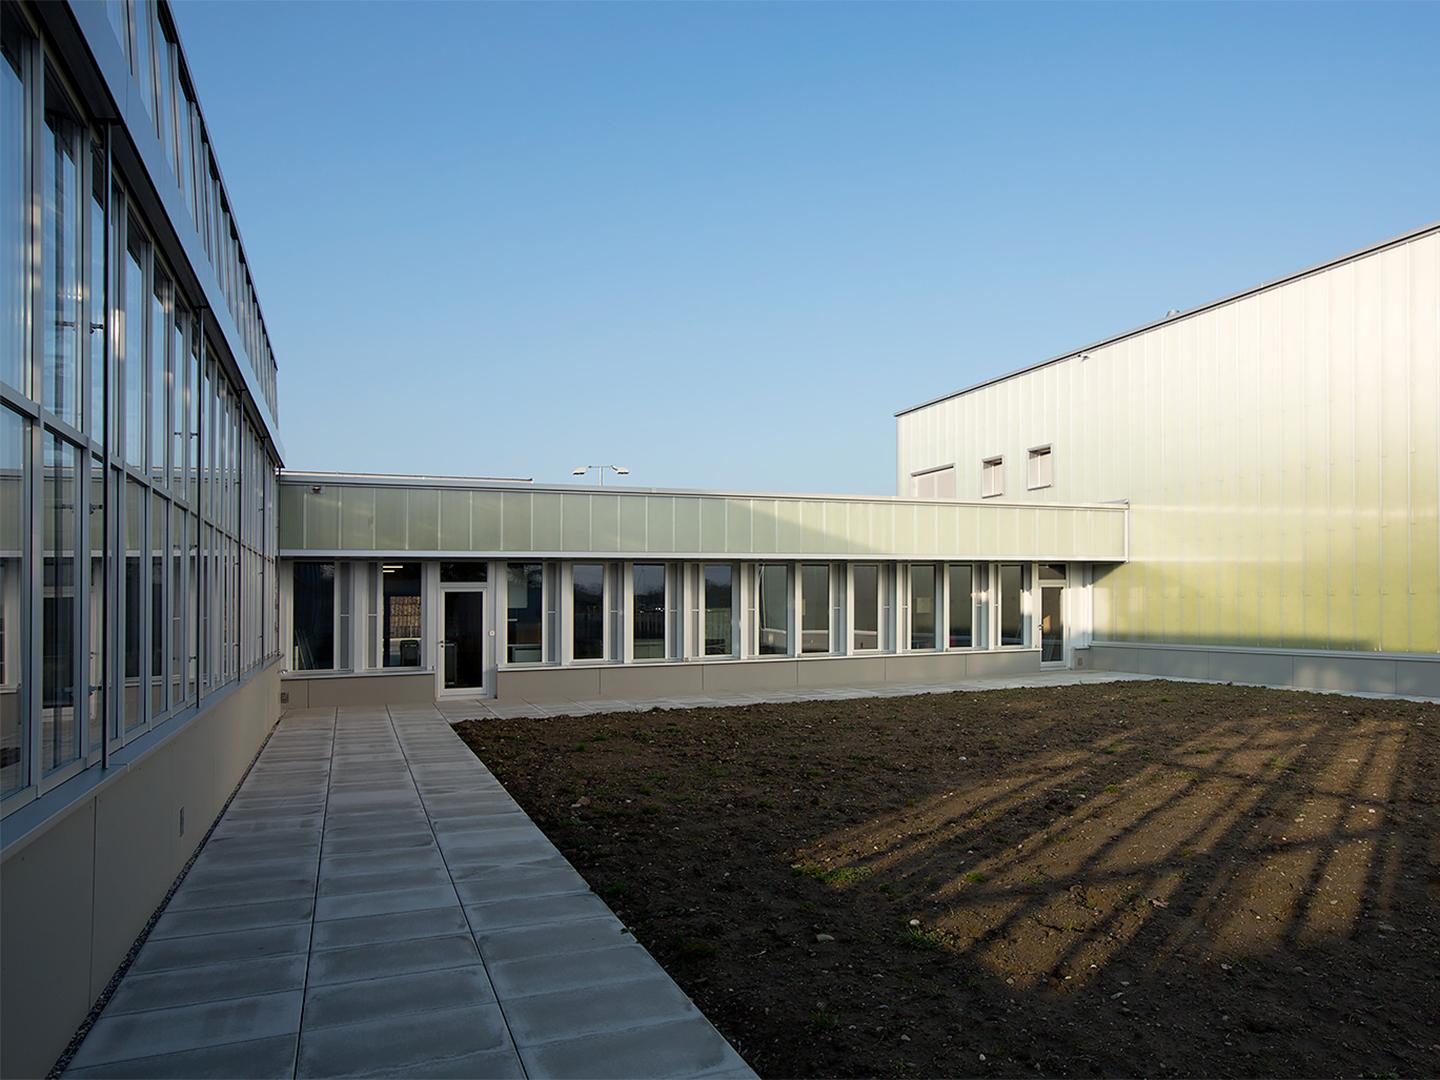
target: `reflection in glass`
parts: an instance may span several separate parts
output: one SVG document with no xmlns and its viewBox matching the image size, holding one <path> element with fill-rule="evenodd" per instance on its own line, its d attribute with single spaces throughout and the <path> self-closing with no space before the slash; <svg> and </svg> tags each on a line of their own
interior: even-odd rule
<svg viewBox="0 0 1440 1080">
<path fill-rule="evenodd" d="M 123 354 L 124 378 L 125 461 L 133 467 L 143 467 L 145 446 L 145 323 L 146 293 L 143 267 L 145 256 L 139 241 L 134 241 L 127 248 L 124 270 L 124 309 L 122 313 L 124 349 Z"/>
<path fill-rule="evenodd" d="M 1041 608 L 1041 662 L 1059 662 L 1064 660 L 1064 649 L 1063 608 L 1062 604 L 1064 589 L 1056 587 L 1041 588 L 1042 603 Z"/>
<path fill-rule="evenodd" d="M 134 479 L 125 480 L 124 533 L 126 543 L 123 590 L 124 622 L 124 666 L 123 670 L 124 702 L 123 712 L 126 731 L 143 722 L 143 699 L 141 693 L 142 638 L 144 609 L 142 591 L 143 569 L 145 489 Z"/>
<path fill-rule="evenodd" d="M 663 564 L 637 564 L 633 568 L 633 655 L 635 659 L 652 659 L 665 657 L 666 572 Z"/>
<path fill-rule="evenodd" d="M 758 569 L 757 582 L 759 594 L 757 601 L 757 609 L 759 618 L 758 635 L 758 652 L 762 655 L 784 655 L 789 653 L 789 624 L 790 590 L 789 567 L 785 564 L 763 564 Z"/>
<path fill-rule="evenodd" d="M 733 656 L 733 567 L 728 564 L 714 564 L 704 566 L 704 654 L 708 656 Z"/>
<path fill-rule="evenodd" d="M 334 562 L 313 562 L 303 561 L 293 564 L 293 617 L 292 670 L 328 670 L 334 667 L 334 599 L 335 566 Z"/>
<path fill-rule="evenodd" d="M 77 456 L 72 445 L 47 432 L 44 439 L 44 462 L 42 540 L 44 559 L 42 567 L 42 679 L 41 740 L 43 772 L 47 772 L 76 758 L 79 752 L 79 731 L 75 677 L 75 633 L 77 612 L 75 598 L 75 532 L 78 483 Z"/>
<path fill-rule="evenodd" d="M 1023 584 L 1021 564 L 1006 563 L 1000 565 L 999 586 L 1000 626 L 1000 645 L 1005 646 L 1020 646 L 1024 645 L 1023 616 L 1021 605 Z"/>
<path fill-rule="evenodd" d="M 879 649 L 879 566 L 875 564 L 857 564 L 852 568 L 854 637 L 854 647 L 857 651 Z"/>
<path fill-rule="evenodd" d="M 90 216 L 88 286 L 89 310 L 88 342 L 89 360 L 89 401 L 86 407 L 86 429 L 97 441 L 104 438 L 106 411 L 105 329 L 107 324 L 106 305 L 106 248 L 105 195 L 106 173 L 103 155 L 98 143 L 92 146 L 91 166 L 93 182 L 89 210 Z"/>
<path fill-rule="evenodd" d="M 28 394 L 30 385 L 29 351 L 27 347 L 30 284 L 29 197 L 30 156 L 23 55 L 24 45 L 18 15 L 8 4 L 0 9 L 3 34 L 0 38 L 0 380 Z M 18 766 L 5 766 L 7 780 Z"/>
<path fill-rule="evenodd" d="M 951 564 L 948 569 L 948 643 L 950 648 L 968 648 L 973 646 L 973 569 L 970 564 Z"/>
<path fill-rule="evenodd" d="M 199 623 L 199 536 L 197 515 L 192 511 L 189 516 L 187 537 L 188 545 L 187 561 L 188 591 L 187 595 L 186 698 L 192 702 L 196 699 L 199 657 L 198 651 L 200 638 Z M 267 604 L 266 611 L 267 626 L 272 626 L 272 607 Z"/>
<path fill-rule="evenodd" d="M 151 407 L 150 420 L 150 457 L 151 475 L 156 484 L 163 484 L 166 473 L 166 450 L 168 445 L 166 416 L 169 391 L 167 376 L 169 368 L 168 354 L 169 331 L 168 326 L 171 297 L 168 279 L 157 268 L 154 277 L 150 327 L 151 333 L 149 394 Z"/>
<path fill-rule="evenodd" d="M 445 689 L 478 688 L 483 687 L 485 634 L 484 627 L 484 591 L 456 590 L 445 592 L 443 676 Z"/>
<path fill-rule="evenodd" d="M 22 788 L 28 781 L 27 756 L 25 752 L 20 704 L 24 667 L 24 636 L 21 622 L 21 588 L 25 578 L 23 522 L 27 519 L 24 509 L 22 470 L 28 423 L 10 409 L 0 404 L 0 795 Z"/>
<path fill-rule="evenodd" d="M 172 707 L 183 701 L 185 629 L 184 623 L 185 607 L 183 600 L 185 547 L 184 543 L 185 513 L 179 505 L 171 504 L 170 558 L 169 565 L 170 650 L 168 676 L 169 682 L 169 701 Z"/>
<path fill-rule="evenodd" d="M 936 590 L 937 580 L 936 569 L 933 564 L 913 564 L 911 570 L 910 649 L 923 650 L 936 648 Z"/>
<path fill-rule="evenodd" d="M 488 564 L 483 561 L 461 561 L 453 562 L 448 561 L 440 563 L 440 579 L 442 583 L 483 583 L 487 581 L 488 573 Z"/>
<path fill-rule="evenodd" d="M 150 651 L 151 721 L 165 710 L 166 634 L 168 630 L 167 577 L 165 570 L 166 552 L 166 527 L 169 503 L 157 493 L 152 492 L 151 523 L 151 561 L 150 590 L 151 594 Z"/>
<path fill-rule="evenodd" d="M 572 640 L 573 656 L 575 660 L 602 659 L 604 654 L 604 564 L 577 564 L 573 568 L 573 636 Z"/>
<path fill-rule="evenodd" d="M 382 564 L 382 587 L 384 606 L 382 625 L 383 667 L 416 667 L 420 665 L 421 643 L 421 571 L 419 563 Z"/>
<path fill-rule="evenodd" d="M 803 653 L 823 653 L 829 651 L 829 584 L 830 570 L 828 564 L 804 564 L 801 569 L 801 589 L 802 623 L 801 645 Z"/>
<path fill-rule="evenodd" d="M 507 659 L 509 663 L 539 663 L 543 658 L 543 629 L 542 624 L 543 568 L 541 563 L 509 563 L 507 567 Z"/>
<path fill-rule="evenodd" d="M 64 94 L 53 81 L 47 81 L 45 120 L 42 130 L 42 280 L 44 333 L 42 398 L 44 406 L 71 425 L 79 426 L 80 331 L 82 322 L 81 289 L 83 192 L 80 187 L 82 131 L 68 110 L 63 108 Z"/>
<path fill-rule="evenodd" d="M 87 638 L 88 648 L 88 717 L 89 745 L 92 750 L 101 744 L 105 694 L 103 682 L 105 657 L 108 651 L 108 638 L 106 632 L 104 553 L 107 547 L 104 511 L 107 496 L 105 490 L 106 477 L 104 463 L 98 458 L 91 458 L 88 507 L 89 523 L 89 550 L 88 565 L 89 585 Z"/>
</svg>

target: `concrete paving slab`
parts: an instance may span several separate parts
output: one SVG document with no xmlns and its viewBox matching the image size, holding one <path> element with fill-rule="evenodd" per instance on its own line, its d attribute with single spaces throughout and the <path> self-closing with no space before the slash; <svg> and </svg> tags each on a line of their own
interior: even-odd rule
<svg viewBox="0 0 1440 1080">
<path fill-rule="evenodd" d="M 714 1072 L 740 1070 L 753 1076 L 733 1049 L 702 1016 L 678 1021 L 520 1047 L 520 1054 L 529 1077 L 586 1078 L 593 1080 L 640 1080 L 653 1077 L 699 1076 Z"/>
<path fill-rule="evenodd" d="M 585 1041 L 611 1039 L 621 1073 L 652 1068 L 676 1076 L 725 1070 L 754 1075 L 460 740 L 438 710 L 425 708 L 308 710 L 283 719 L 72 1063 L 71 1075 L 298 1076 L 354 1075 L 525 1076 L 519 1045 L 532 1055 L 528 1076 L 560 1075 L 597 1051 Z"/>
</svg>

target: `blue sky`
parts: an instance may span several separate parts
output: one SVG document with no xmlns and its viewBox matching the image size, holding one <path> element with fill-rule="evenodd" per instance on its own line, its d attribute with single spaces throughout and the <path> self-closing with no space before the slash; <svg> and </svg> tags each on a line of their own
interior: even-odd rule
<svg viewBox="0 0 1440 1080">
<path fill-rule="evenodd" d="M 253 269 L 280 366 L 282 431 L 289 467 L 519 476 L 564 482 L 575 463 L 610 461 L 630 466 L 634 485 L 893 493 L 895 410 L 1440 218 L 1439 5 L 414 4 L 179 3 L 180 28 Z"/>
</svg>

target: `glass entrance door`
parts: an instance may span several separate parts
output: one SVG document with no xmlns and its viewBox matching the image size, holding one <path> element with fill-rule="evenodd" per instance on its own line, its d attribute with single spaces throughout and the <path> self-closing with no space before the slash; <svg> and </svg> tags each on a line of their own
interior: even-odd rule
<svg viewBox="0 0 1440 1080">
<path fill-rule="evenodd" d="M 446 590 L 443 594 L 443 630 L 441 641 L 442 687 L 448 691 L 470 690 L 480 691 L 484 685 L 485 659 L 485 590 Z"/>
</svg>

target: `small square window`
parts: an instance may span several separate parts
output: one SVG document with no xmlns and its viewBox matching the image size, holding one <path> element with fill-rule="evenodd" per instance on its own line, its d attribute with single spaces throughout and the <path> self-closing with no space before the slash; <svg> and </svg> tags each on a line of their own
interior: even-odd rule
<svg viewBox="0 0 1440 1080">
<path fill-rule="evenodd" d="M 1050 446 L 1031 449 L 1028 454 L 1027 471 L 1027 485 L 1030 490 L 1050 487 L 1053 482 L 1052 459 L 1052 451 Z"/>
<path fill-rule="evenodd" d="M 1004 488 L 1003 465 L 1003 457 L 994 457 L 982 461 L 982 482 L 981 489 L 982 497 L 1002 496 Z"/>
</svg>

